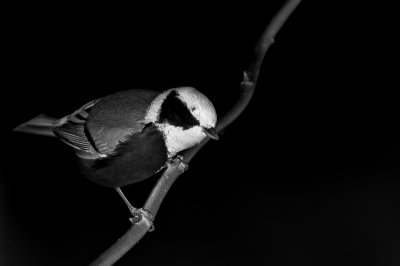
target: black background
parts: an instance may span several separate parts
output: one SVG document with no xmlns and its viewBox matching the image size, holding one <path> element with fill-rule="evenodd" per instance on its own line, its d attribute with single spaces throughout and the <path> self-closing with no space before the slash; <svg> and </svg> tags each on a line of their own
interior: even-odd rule
<svg viewBox="0 0 400 266">
<path fill-rule="evenodd" d="M 400 142 L 398 126 L 398 60 L 395 37 L 398 33 L 392 13 L 393 6 L 365 1 L 351 5 L 339 2 L 303 1 L 276 38 L 264 61 L 254 98 L 242 116 L 224 132 L 219 142 L 209 143 L 191 163 L 190 170 L 180 177 L 166 197 L 155 222 L 156 230 L 148 234 L 116 265 L 323 265 L 400 265 Z M 11 132 L 15 126 L 41 113 L 59 117 L 69 114 L 90 100 L 124 89 L 143 88 L 162 90 L 178 86 L 194 86 L 208 96 L 221 117 L 237 99 L 242 70 L 247 62 L 257 37 L 284 1 L 249 2 L 245 1 L 222 6 L 203 2 L 194 2 L 178 5 L 151 3 L 147 6 L 133 4 L 128 6 L 95 4 L 88 6 L 68 4 L 6 6 L 2 33 L 3 81 L 1 96 L 0 232 L 0 265 L 86 265 L 130 228 L 129 212 L 113 190 L 95 185 L 80 175 L 73 150 L 57 140 Z M 141 206 L 156 181 L 155 177 L 123 189 L 134 205 Z"/>
</svg>

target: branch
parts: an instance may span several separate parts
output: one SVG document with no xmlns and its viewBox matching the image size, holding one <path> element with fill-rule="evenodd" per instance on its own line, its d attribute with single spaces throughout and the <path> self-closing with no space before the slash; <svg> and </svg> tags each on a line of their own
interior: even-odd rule
<svg viewBox="0 0 400 266">
<path fill-rule="evenodd" d="M 128 231 L 114 244 L 94 261 L 90 264 L 104 266 L 113 264 L 118 260 L 138 242 L 151 228 L 156 215 L 161 204 L 168 191 L 176 179 L 187 169 L 187 165 L 197 153 L 209 140 L 209 137 L 195 147 L 182 153 L 183 160 L 177 159 L 172 162 L 167 164 L 167 168 L 154 187 L 145 204 L 143 209 L 147 210 L 151 215 L 152 222 L 148 217 L 142 216 L 140 221 L 134 223 Z M 241 94 L 238 100 L 231 110 L 220 119 L 216 127 L 217 132 L 221 132 L 241 114 L 247 106 L 253 96 L 262 62 L 267 51 L 273 42 L 276 35 L 294 10 L 300 2 L 300 0 L 288 0 L 282 8 L 271 21 L 262 34 L 260 39 L 256 44 L 253 60 L 243 74 L 243 79 L 240 86 Z"/>
</svg>

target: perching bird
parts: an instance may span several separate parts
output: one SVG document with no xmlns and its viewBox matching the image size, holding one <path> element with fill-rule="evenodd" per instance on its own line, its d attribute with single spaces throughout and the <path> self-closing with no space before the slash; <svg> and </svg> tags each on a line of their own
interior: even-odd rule
<svg viewBox="0 0 400 266">
<path fill-rule="evenodd" d="M 37 117 L 15 128 L 16 131 L 49 136 L 56 136 L 69 145 L 73 147 L 83 167 L 84 173 L 89 179 L 98 184 L 110 187 L 115 187 L 122 197 L 124 197 L 119 187 L 138 182 L 150 177 L 166 166 L 167 161 L 173 158 L 180 152 L 194 146 L 207 137 L 218 139 L 215 129 L 217 118 L 214 107 L 207 97 L 192 87 L 178 87 L 161 93 L 149 90 L 133 90 L 123 91 L 89 102 L 73 113 L 60 119 L 56 119 L 43 115 Z"/>
</svg>

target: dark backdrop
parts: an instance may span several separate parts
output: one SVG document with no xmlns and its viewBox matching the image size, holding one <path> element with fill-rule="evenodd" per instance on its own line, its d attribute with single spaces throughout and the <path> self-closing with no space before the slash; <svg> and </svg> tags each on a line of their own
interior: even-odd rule
<svg viewBox="0 0 400 266">
<path fill-rule="evenodd" d="M 396 52 L 393 7 L 375 3 L 355 5 L 305 0 L 280 32 L 265 59 L 254 98 L 242 116 L 224 132 L 219 142 L 209 143 L 191 163 L 190 170 L 179 178 L 166 198 L 155 221 L 156 230 L 148 234 L 117 265 L 236 265 L 400 265 L 400 167 L 397 89 L 398 58 Z M 174 6 L 170 4 L 130 5 L 24 5 L 7 7 L 2 39 L 3 71 L 4 78 L 1 93 L 0 238 L 0 265 L 86 265 L 129 228 L 129 212 L 113 190 L 95 185 L 80 175 L 73 150 L 57 140 L 11 132 L 13 127 L 41 113 L 59 117 L 69 114 L 90 100 L 124 89 L 145 88 L 160 90 L 187 85 L 196 87 L 209 96 L 221 117 L 236 100 L 241 74 L 257 38 L 283 1 L 249 2 L 245 1 L 222 6 L 200 2 Z M 156 181 L 155 177 L 126 188 L 127 195 L 136 206 L 141 206 Z"/>
</svg>

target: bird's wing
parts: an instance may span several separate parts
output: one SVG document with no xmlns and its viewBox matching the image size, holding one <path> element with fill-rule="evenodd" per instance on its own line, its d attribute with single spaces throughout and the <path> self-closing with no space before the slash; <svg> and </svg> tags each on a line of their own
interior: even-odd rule
<svg viewBox="0 0 400 266">
<path fill-rule="evenodd" d="M 99 153 L 92 143 L 92 142 L 85 128 L 85 124 L 90 112 L 92 107 L 96 104 L 97 100 L 93 100 L 80 108 L 71 114 L 61 119 L 62 125 L 54 128 L 54 132 L 56 136 L 60 138 L 62 141 L 76 149 L 81 157 L 90 158 L 96 158 L 101 157 Z"/>
<path fill-rule="evenodd" d="M 141 131 L 145 125 L 144 119 L 147 110 L 151 103 L 160 92 L 145 90 L 130 90 L 116 93 L 90 102 L 79 109 L 70 115 L 66 117 L 63 125 L 54 129 L 54 133 L 62 140 L 69 145 L 75 148 L 78 156 L 91 159 L 95 159 L 112 154 L 118 145 L 126 140 L 130 135 Z"/>
<path fill-rule="evenodd" d="M 100 99 L 91 109 L 86 125 L 88 133 L 93 141 L 94 145 L 100 153 L 108 155 L 113 153 L 117 146 L 121 143 L 127 140 L 130 135 L 140 132 L 145 126 L 144 118 L 147 110 L 150 105 L 159 92 L 148 90 L 139 90 L 131 90 L 119 92 Z"/>
</svg>

